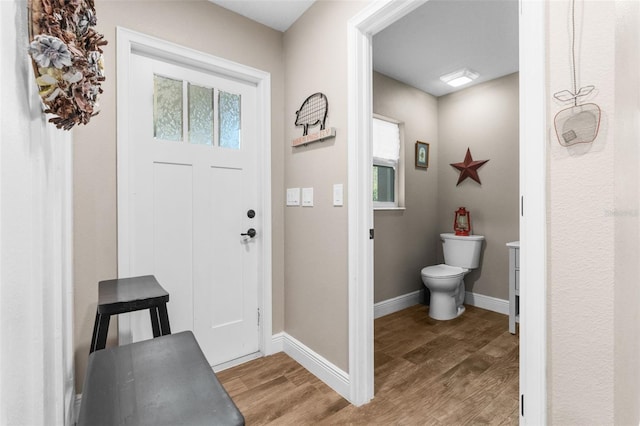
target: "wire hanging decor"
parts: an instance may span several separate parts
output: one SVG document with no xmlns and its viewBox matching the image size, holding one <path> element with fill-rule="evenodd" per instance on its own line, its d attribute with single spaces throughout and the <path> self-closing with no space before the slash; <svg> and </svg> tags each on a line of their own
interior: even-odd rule
<svg viewBox="0 0 640 426">
<path fill-rule="evenodd" d="M 595 90 L 595 86 L 591 85 L 581 87 L 578 91 L 576 64 L 576 47 L 575 0 L 571 0 L 571 24 L 572 28 L 571 47 L 571 57 L 572 85 L 573 91 L 565 90 L 554 93 L 554 98 L 561 102 L 567 103 L 572 102 L 573 106 L 559 111 L 554 118 L 554 124 L 557 137 L 560 145 L 567 147 L 576 144 L 593 142 L 597 137 L 600 125 L 601 111 L 598 105 L 594 103 L 579 103 L 579 99 L 587 96 Z"/>
</svg>

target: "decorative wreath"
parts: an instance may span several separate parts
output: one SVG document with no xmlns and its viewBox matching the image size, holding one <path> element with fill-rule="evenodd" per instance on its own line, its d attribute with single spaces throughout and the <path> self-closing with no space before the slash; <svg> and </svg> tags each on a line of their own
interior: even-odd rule
<svg viewBox="0 0 640 426">
<path fill-rule="evenodd" d="M 96 20 L 94 0 L 29 0 L 31 37 L 29 52 L 32 60 L 41 99 L 45 106 L 45 113 L 50 113 L 56 116 L 48 120 L 60 128 L 69 131 L 75 124 L 87 124 L 92 116 L 98 113 L 98 97 L 103 91 L 100 86 L 105 79 L 101 46 L 108 44 L 104 37 L 95 30 Z"/>
</svg>

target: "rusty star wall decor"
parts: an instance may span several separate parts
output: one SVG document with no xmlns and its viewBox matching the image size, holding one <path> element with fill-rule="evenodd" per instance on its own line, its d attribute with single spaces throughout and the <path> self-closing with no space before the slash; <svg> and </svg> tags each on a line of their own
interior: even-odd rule
<svg viewBox="0 0 640 426">
<path fill-rule="evenodd" d="M 469 177 L 481 184 L 481 182 L 478 173 L 478 169 L 487 162 L 490 160 L 486 160 L 474 161 L 471 155 L 470 150 L 468 147 L 465 157 L 464 161 L 459 163 L 451 163 L 450 165 L 459 170 L 460 172 L 459 178 L 456 186 Z"/>
</svg>

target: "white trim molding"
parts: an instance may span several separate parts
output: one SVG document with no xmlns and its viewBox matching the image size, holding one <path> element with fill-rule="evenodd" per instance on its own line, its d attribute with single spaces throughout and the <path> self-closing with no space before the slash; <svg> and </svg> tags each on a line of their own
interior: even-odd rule
<svg viewBox="0 0 640 426">
<path fill-rule="evenodd" d="M 282 342 L 284 352 L 293 359 L 343 397 L 348 400 L 350 396 L 350 388 L 349 375 L 322 356 L 311 349 L 293 337 L 285 333 L 282 333 Z"/>
<path fill-rule="evenodd" d="M 415 305 L 419 304 L 422 298 L 423 290 L 418 290 L 416 291 L 385 300 L 374 304 L 374 319 L 376 319 L 402 310 Z"/>
<path fill-rule="evenodd" d="M 271 346 L 272 352 L 269 354 L 273 354 L 284 351 L 284 341 L 286 333 L 282 332 L 281 332 L 274 334 L 272 337 L 272 342 Z"/>
<path fill-rule="evenodd" d="M 520 410 L 520 425 L 543 425 L 547 423 L 547 279 L 547 197 L 546 188 L 547 146 L 546 97 L 547 93 L 546 70 L 546 3 L 534 0 L 520 0 L 519 36 L 520 40 L 519 56 L 520 82 L 519 102 L 520 108 L 520 192 L 521 198 L 520 239 L 520 394 L 524 396 L 526 411 Z"/>
<path fill-rule="evenodd" d="M 373 208 L 371 195 L 371 164 L 372 154 L 370 138 L 372 126 L 372 59 L 371 36 L 423 4 L 424 0 L 411 1 L 385 0 L 370 3 L 360 12 L 349 20 L 347 27 L 348 33 L 348 232 L 348 282 L 349 304 L 349 350 L 350 402 L 356 406 L 367 404 L 374 396 L 373 325 L 373 243 L 368 236 L 373 226 Z"/>
<path fill-rule="evenodd" d="M 509 301 L 507 300 L 497 298 L 467 291 L 465 294 L 465 304 L 466 304 L 498 313 L 506 315 L 510 314 L 509 313 Z"/>
<path fill-rule="evenodd" d="M 256 88 L 257 105 L 258 171 L 262 188 L 258 191 L 261 214 L 257 217 L 260 221 L 262 244 L 262 257 L 259 261 L 259 306 L 261 315 L 260 352 L 265 355 L 272 353 L 272 285 L 271 172 L 271 78 L 269 73 L 154 37 L 117 26 L 117 144 L 118 162 L 117 166 L 118 236 L 118 277 L 130 277 L 130 245 L 129 189 L 128 185 L 130 168 L 128 151 L 129 143 L 129 98 L 131 79 L 129 73 L 132 54 L 140 54 L 189 66 L 205 71 L 254 84 Z M 120 344 L 130 343 L 131 336 L 129 315 L 122 315 L 119 319 L 119 336 Z"/>
</svg>

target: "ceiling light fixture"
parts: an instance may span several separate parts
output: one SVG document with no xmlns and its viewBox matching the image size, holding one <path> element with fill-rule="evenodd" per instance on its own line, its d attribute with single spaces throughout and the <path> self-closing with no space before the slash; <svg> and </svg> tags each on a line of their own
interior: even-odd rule
<svg viewBox="0 0 640 426">
<path fill-rule="evenodd" d="M 466 68 L 458 70 L 440 77 L 440 80 L 449 85 L 453 87 L 458 87 L 468 83 L 478 78 L 479 74 Z"/>
</svg>

